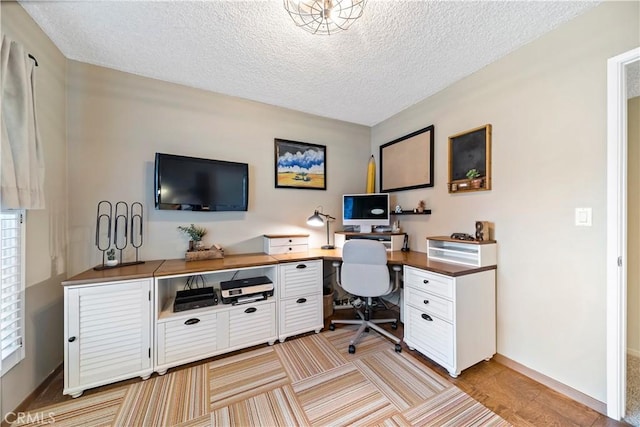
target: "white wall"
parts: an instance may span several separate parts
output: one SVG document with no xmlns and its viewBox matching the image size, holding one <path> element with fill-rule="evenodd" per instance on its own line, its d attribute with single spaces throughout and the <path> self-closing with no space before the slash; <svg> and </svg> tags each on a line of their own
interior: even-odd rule
<svg viewBox="0 0 640 427">
<path fill-rule="evenodd" d="M 52 241 L 59 237 L 63 240 L 66 233 L 67 191 L 66 184 L 67 169 L 66 156 L 66 119 L 65 108 L 66 92 L 65 83 L 66 61 L 64 57 L 17 2 L 2 1 L 0 5 L 2 32 L 24 46 L 26 50 L 37 58 L 39 66 L 36 70 L 37 117 L 44 152 L 46 180 L 45 185 L 46 209 L 28 211 L 26 217 L 26 251 L 27 263 L 26 276 L 25 359 L 0 379 L 0 416 L 14 409 L 62 362 L 63 352 L 62 288 L 59 283 L 65 278 L 65 244 L 59 246 L 59 257 L 52 246 Z"/>
<path fill-rule="evenodd" d="M 627 266 L 627 348 L 629 353 L 640 356 L 640 97 L 629 98 L 627 115 L 628 119 L 628 181 L 627 186 L 628 190 L 627 199 L 628 207 L 627 218 L 628 222 L 627 257 L 630 261 Z"/>
<path fill-rule="evenodd" d="M 603 402 L 606 395 L 605 277 L 606 59 L 639 45 L 639 2 L 605 2 L 593 10 L 418 104 L 374 127 L 372 131 L 372 151 L 377 154 L 379 145 L 431 124 L 435 125 L 435 188 L 397 193 L 396 200 L 404 206 L 413 206 L 422 198 L 433 212 L 429 218 L 407 217 L 401 225 L 412 235 L 412 248 L 424 250 L 426 236 L 474 231 L 475 220 L 493 221 L 498 245 L 497 314 L 498 353 Z M 488 123 L 493 124 L 493 187 L 491 191 L 451 195 L 447 193 L 448 136 Z M 573 210 L 577 207 L 593 208 L 593 227 L 575 227 Z"/>
<path fill-rule="evenodd" d="M 70 272 L 74 274 L 102 262 L 95 244 L 96 207 L 99 200 L 141 202 L 145 208 L 145 235 L 141 259 L 183 258 L 188 239 L 177 230 L 177 226 L 194 223 L 208 228 L 205 244 L 220 243 L 229 253 L 262 252 L 262 235 L 266 233 L 310 233 L 312 246 L 319 247 L 326 239 L 325 229 L 310 228 L 305 222 L 319 204 L 325 212 L 340 217 L 342 192 L 364 191 L 370 141 L 370 128 L 323 118 L 159 81 L 69 60 L 68 83 L 69 168 L 71 260 Z M 156 211 L 153 205 L 153 164 L 155 152 L 160 152 L 249 163 L 250 180 L 249 212 L 212 212 Z M 327 191 L 276 188 L 274 181 L 274 137 L 326 145 Z"/>
</svg>

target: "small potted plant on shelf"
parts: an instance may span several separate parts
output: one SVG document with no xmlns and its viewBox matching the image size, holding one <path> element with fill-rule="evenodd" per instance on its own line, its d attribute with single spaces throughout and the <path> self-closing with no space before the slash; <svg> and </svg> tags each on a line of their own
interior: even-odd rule
<svg viewBox="0 0 640 427">
<path fill-rule="evenodd" d="M 202 227 L 196 226 L 191 223 L 189 227 L 179 226 L 178 229 L 186 234 L 190 237 L 189 248 L 190 251 L 195 250 L 202 250 L 203 246 L 202 238 L 207 234 L 207 230 Z"/>
<path fill-rule="evenodd" d="M 107 258 L 106 265 L 109 266 L 115 266 L 118 264 L 118 260 L 116 258 L 115 248 L 110 248 L 106 253 Z"/>
<path fill-rule="evenodd" d="M 426 208 L 426 204 L 424 200 L 420 200 L 418 203 L 417 209 L 417 213 L 422 213 L 424 212 Z"/>
<path fill-rule="evenodd" d="M 477 169 L 474 168 L 469 170 L 466 174 L 466 176 L 470 181 L 471 188 L 475 188 L 477 189 L 482 187 L 482 181 L 483 181 L 479 172 Z"/>
</svg>

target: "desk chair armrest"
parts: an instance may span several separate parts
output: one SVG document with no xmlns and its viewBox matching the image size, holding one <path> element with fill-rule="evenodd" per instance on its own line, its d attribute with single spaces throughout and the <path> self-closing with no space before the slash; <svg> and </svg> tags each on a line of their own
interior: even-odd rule
<svg viewBox="0 0 640 427">
<path fill-rule="evenodd" d="M 393 265 L 392 267 L 393 273 L 394 271 L 393 278 L 393 288 L 391 293 L 393 293 L 399 290 L 400 288 L 400 277 L 402 269 L 402 265 Z"/>
</svg>

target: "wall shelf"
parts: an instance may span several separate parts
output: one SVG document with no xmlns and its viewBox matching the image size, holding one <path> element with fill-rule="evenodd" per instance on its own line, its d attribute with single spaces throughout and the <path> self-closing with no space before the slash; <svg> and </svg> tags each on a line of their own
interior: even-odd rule
<svg viewBox="0 0 640 427">
<path fill-rule="evenodd" d="M 430 215 L 432 210 L 428 209 L 421 212 L 415 212 L 412 210 L 408 210 L 400 212 L 391 211 L 391 215 Z"/>
</svg>

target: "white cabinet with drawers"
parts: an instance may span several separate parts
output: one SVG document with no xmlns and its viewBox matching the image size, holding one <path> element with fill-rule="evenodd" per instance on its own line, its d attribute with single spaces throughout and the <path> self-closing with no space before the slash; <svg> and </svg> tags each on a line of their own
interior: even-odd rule
<svg viewBox="0 0 640 427">
<path fill-rule="evenodd" d="M 404 340 L 411 350 L 415 349 L 445 368 L 452 377 L 456 377 L 465 369 L 483 360 L 489 360 L 496 352 L 495 279 L 495 268 L 456 276 L 448 276 L 408 266 L 404 266 Z"/>
<path fill-rule="evenodd" d="M 303 252 L 308 251 L 308 239 L 309 235 L 264 235 L 263 238 L 264 247 L 263 251 L 267 254 L 281 254 Z"/>
<path fill-rule="evenodd" d="M 313 260 L 281 264 L 279 268 L 279 289 L 280 293 L 279 306 L 279 339 L 281 343 L 288 337 L 313 330 L 318 334 L 324 325 L 323 316 L 322 281 L 322 273 L 323 269 L 322 260 Z"/>
<path fill-rule="evenodd" d="M 277 265 L 272 265 L 204 271 L 196 273 L 182 273 L 155 277 L 155 334 L 156 340 L 154 370 L 162 375 L 170 368 L 220 354 L 264 343 L 274 344 L 277 339 L 276 305 L 278 290 Z M 236 305 L 219 303 L 216 305 L 175 312 L 173 310 L 173 303 L 177 291 L 189 286 L 189 283 L 213 287 L 215 291 L 219 295 L 220 282 L 235 279 L 241 279 L 266 275 L 274 284 L 274 296 L 260 301 Z"/>
</svg>

